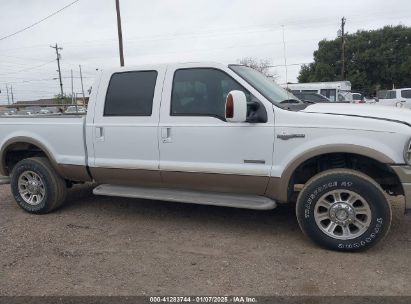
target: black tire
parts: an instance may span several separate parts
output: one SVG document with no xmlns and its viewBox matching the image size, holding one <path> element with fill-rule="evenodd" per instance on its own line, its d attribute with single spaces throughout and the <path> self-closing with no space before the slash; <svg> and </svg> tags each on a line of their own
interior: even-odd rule
<svg viewBox="0 0 411 304">
<path fill-rule="evenodd" d="M 389 231 L 392 216 L 391 207 L 387 200 L 381 187 L 370 177 L 357 171 L 346 169 L 332 169 L 316 175 L 307 182 L 297 199 L 296 212 L 297 218 L 302 231 L 316 243 L 325 248 L 338 251 L 357 251 L 366 249 L 371 247 L 383 239 Z M 338 200 L 343 203 L 337 205 Z M 359 200 L 355 201 L 358 196 Z"/>
<path fill-rule="evenodd" d="M 25 159 L 15 165 L 11 174 L 11 186 L 12 192 L 17 203 L 21 208 L 30 213 L 39 214 L 43 214 L 51 212 L 61 206 L 64 202 L 66 197 L 67 191 L 65 180 L 59 176 L 46 158 L 42 157 L 35 157 L 31 158 Z M 40 180 L 42 187 L 42 191 L 41 196 L 43 197 L 33 204 L 28 203 L 19 190 L 19 179 L 24 178 L 24 174 L 28 174 L 33 177 L 33 174 L 28 172 L 34 172 Z M 27 194 L 28 197 L 31 194 Z"/>
</svg>

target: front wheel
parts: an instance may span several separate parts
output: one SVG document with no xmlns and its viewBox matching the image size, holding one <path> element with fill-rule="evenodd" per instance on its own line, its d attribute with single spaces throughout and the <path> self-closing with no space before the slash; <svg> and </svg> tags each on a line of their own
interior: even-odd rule
<svg viewBox="0 0 411 304">
<path fill-rule="evenodd" d="M 366 175 L 353 170 L 343 169 L 334 169 L 326 171 L 315 176 L 307 182 L 298 197 L 296 211 L 299 224 L 303 232 L 319 245 L 332 250 L 345 251 L 355 251 L 365 249 L 374 245 L 388 233 L 391 222 L 391 209 L 382 189 L 376 182 Z"/>
</svg>

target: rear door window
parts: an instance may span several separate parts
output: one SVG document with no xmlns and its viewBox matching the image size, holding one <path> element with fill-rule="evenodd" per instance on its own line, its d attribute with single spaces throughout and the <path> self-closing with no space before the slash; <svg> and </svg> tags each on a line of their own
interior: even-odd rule
<svg viewBox="0 0 411 304">
<path fill-rule="evenodd" d="M 153 100 L 157 76 L 157 71 L 132 71 L 112 74 L 106 96 L 104 111 L 104 116 L 151 116 L 152 112 Z"/>
</svg>

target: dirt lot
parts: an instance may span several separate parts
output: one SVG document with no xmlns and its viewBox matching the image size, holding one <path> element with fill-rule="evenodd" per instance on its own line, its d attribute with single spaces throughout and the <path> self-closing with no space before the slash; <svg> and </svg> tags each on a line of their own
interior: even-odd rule
<svg viewBox="0 0 411 304">
<path fill-rule="evenodd" d="M 78 187 L 70 191 L 68 202 L 61 210 L 48 215 L 36 216 L 25 213 L 14 203 L 8 186 L 3 184 L 0 188 L 0 295 L 223 295 L 411 295 L 411 218 L 403 215 L 403 202 L 399 199 L 394 202 L 394 216 L 391 232 L 381 244 L 367 252 L 355 254 L 343 254 L 324 250 L 317 247 L 304 237 L 299 230 L 292 207 L 283 207 L 269 212 L 265 212 L 172 203 L 91 196 L 91 187 Z"/>
</svg>

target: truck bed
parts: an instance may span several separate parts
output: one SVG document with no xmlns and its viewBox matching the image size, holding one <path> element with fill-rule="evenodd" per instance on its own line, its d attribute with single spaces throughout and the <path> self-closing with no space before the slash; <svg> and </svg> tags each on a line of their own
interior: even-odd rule
<svg viewBox="0 0 411 304">
<path fill-rule="evenodd" d="M 6 149 L 12 144 L 16 144 L 20 140 L 32 143 L 35 146 L 37 142 L 45 152 L 53 156 L 56 163 L 63 165 L 69 165 L 86 166 L 86 151 L 84 131 L 85 119 L 85 115 L 43 115 L 21 116 L 12 115 L 14 116 L 0 116 L 0 146 Z"/>
</svg>

